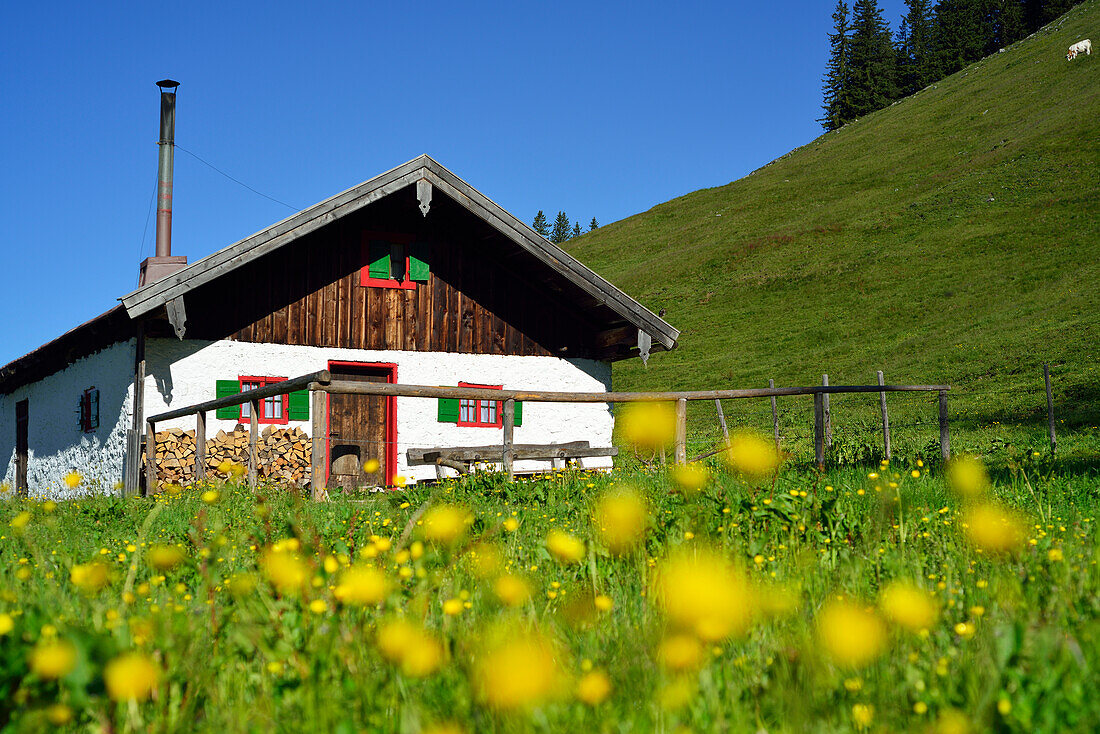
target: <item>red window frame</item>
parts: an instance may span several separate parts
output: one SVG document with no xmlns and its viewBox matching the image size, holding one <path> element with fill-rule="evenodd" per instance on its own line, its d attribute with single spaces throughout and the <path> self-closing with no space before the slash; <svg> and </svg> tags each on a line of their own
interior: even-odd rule
<svg viewBox="0 0 1100 734">
<path fill-rule="evenodd" d="M 474 427 L 503 428 L 503 401 L 459 399 L 459 416 L 457 425 L 461 427 Z M 460 381 L 457 386 L 476 388 L 501 390 L 504 385 L 490 385 L 470 383 Z M 485 409 L 492 410 L 495 415 L 495 422 L 491 422 L 482 420 Z M 472 411 L 473 420 L 463 419 L 464 413 L 469 416 L 468 411 Z"/>
<path fill-rule="evenodd" d="M 362 262 L 366 263 L 361 268 L 361 286 L 411 290 L 416 290 L 418 283 L 409 279 L 410 267 L 409 247 L 414 239 L 413 235 L 386 232 L 364 231 L 361 238 L 361 248 Z M 401 245 L 404 251 L 406 280 L 400 281 L 392 278 L 386 279 L 371 277 L 369 272 L 370 260 L 370 241 L 383 241 L 388 243 Z"/>
<path fill-rule="evenodd" d="M 260 404 L 261 408 L 261 414 L 258 418 L 258 424 L 264 424 L 285 425 L 289 423 L 288 411 L 289 407 L 289 396 L 287 392 L 282 394 L 263 399 Z M 288 378 L 284 377 L 258 376 L 238 376 L 240 391 L 245 392 L 245 383 L 254 386 L 246 389 L 251 389 L 281 382 L 285 382 Z M 263 408 L 269 404 L 275 405 L 275 399 L 280 400 L 281 408 L 281 417 L 275 418 L 266 418 L 263 414 L 267 412 Z M 250 421 L 250 416 L 243 415 L 248 403 L 243 403 L 239 406 L 238 419 L 242 423 Z"/>
</svg>

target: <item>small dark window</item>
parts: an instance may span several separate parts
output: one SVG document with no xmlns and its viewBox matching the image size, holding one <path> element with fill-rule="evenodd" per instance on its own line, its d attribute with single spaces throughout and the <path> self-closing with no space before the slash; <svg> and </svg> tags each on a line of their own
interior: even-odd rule
<svg viewBox="0 0 1100 734">
<path fill-rule="evenodd" d="M 82 394 L 80 402 L 80 425 L 81 431 L 87 433 L 96 430 L 99 426 L 99 393 L 98 389 L 94 387 L 89 387 Z"/>
</svg>

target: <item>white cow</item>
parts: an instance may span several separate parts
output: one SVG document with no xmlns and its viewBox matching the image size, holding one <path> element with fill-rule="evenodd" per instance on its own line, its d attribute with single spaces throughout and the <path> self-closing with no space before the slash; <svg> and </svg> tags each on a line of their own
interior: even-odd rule
<svg viewBox="0 0 1100 734">
<path fill-rule="evenodd" d="M 1091 40 L 1086 39 L 1070 46 L 1067 55 L 1067 60 L 1073 60 L 1078 54 L 1083 53 L 1087 55 L 1091 55 L 1092 47 Z"/>
</svg>

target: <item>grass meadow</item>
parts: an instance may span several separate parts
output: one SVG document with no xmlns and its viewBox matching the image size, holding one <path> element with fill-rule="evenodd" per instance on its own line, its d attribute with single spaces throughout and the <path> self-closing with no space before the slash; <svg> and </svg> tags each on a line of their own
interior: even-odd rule
<svg viewBox="0 0 1100 734">
<path fill-rule="evenodd" d="M 820 472 L 790 456 L 776 468 L 769 441 L 737 433 L 728 460 L 711 459 L 687 470 L 625 459 L 613 473 L 567 470 L 516 481 L 488 472 L 431 486 L 312 502 L 275 486 L 253 494 L 228 476 L 191 489 L 170 487 L 154 499 L 89 498 L 60 504 L 13 498 L 0 504 L 0 723 L 3 731 L 69 731 L 598 732 L 1093 731 L 1100 727 L 1100 594 L 1097 534 L 1097 468 L 1053 459 L 1048 452 L 1014 449 L 948 465 L 916 457 L 843 465 Z"/>
</svg>

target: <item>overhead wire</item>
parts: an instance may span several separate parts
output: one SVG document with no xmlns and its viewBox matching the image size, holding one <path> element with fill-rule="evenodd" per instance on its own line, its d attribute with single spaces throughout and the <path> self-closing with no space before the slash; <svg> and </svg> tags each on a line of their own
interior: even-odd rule
<svg viewBox="0 0 1100 734">
<path fill-rule="evenodd" d="M 290 209 L 296 212 L 303 208 L 301 207 L 296 207 L 264 193 L 225 172 L 199 156 L 176 143 L 175 142 L 174 147 L 184 152 L 228 179 L 251 191 L 256 194 Z"/>
</svg>

